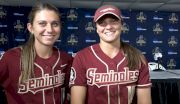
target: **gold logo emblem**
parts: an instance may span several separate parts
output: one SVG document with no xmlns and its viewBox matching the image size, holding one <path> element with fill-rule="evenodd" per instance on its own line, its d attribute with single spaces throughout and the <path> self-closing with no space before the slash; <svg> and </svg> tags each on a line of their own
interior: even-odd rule
<svg viewBox="0 0 180 104">
<path fill-rule="evenodd" d="M 163 27 L 158 23 L 157 22 L 155 26 L 153 26 L 153 32 L 156 34 L 161 34 L 163 31 Z"/>
<path fill-rule="evenodd" d="M 128 33 L 129 31 L 129 26 L 124 22 L 123 21 L 122 28 L 122 32 L 124 33 Z"/>
<path fill-rule="evenodd" d="M 167 65 L 168 69 L 174 69 L 176 66 L 176 61 L 173 59 L 171 59 L 167 61 Z"/>
<path fill-rule="evenodd" d="M 68 11 L 67 19 L 70 21 L 77 21 L 78 14 L 77 13 L 74 9 L 70 9 L 69 13 Z"/>
<path fill-rule="evenodd" d="M 174 24 L 175 23 L 179 22 L 178 21 L 178 16 L 174 13 L 172 13 L 169 17 L 169 21 Z"/>
<path fill-rule="evenodd" d="M 18 32 L 23 32 L 24 28 L 24 24 L 19 20 L 17 20 L 14 24 L 14 29 Z"/>
<path fill-rule="evenodd" d="M 141 22 L 141 23 L 146 21 L 147 20 L 147 16 L 142 12 L 140 12 L 136 17 L 137 21 Z"/>
<path fill-rule="evenodd" d="M 0 18 L 5 18 L 7 14 L 7 12 L 3 9 L 4 8 L 0 6 Z"/>
<path fill-rule="evenodd" d="M 8 37 L 3 34 L 5 33 L 1 33 L 0 36 L 0 45 L 3 45 L 8 43 Z"/>
<path fill-rule="evenodd" d="M 136 44 L 140 46 L 145 46 L 146 44 L 146 40 L 143 35 L 140 35 L 136 40 Z"/>
<path fill-rule="evenodd" d="M 88 22 L 85 27 L 86 32 L 91 33 L 95 31 L 95 28 L 92 22 Z"/>
<path fill-rule="evenodd" d="M 153 56 L 155 53 L 162 53 L 162 51 L 159 47 L 155 47 L 152 51 Z"/>
<path fill-rule="evenodd" d="M 78 38 L 73 34 L 71 34 L 67 39 L 67 43 L 70 45 L 77 45 L 78 42 Z"/>
<path fill-rule="evenodd" d="M 170 47 L 174 47 L 177 46 L 178 42 L 177 38 L 174 37 L 176 36 L 171 36 L 168 40 L 168 44 Z"/>
</svg>

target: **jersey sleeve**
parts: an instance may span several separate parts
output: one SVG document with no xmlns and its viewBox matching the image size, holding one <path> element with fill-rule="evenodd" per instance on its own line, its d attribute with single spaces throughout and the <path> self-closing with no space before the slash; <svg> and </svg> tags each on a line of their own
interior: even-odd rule
<svg viewBox="0 0 180 104">
<path fill-rule="evenodd" d="M 8 76 L 8 55 L 5 53 L 1 55 L 0 60 L 0 84 L 1 86 L 5 86 L 7 82 L 9 74 Z"/>
<path fill-rule="evenodd" d="M 87 81 L 86 76 L 86 70 L 85 66 L 83 62 L 85 62 L 85 60 L 82 55 L 81 53 L 77 53 L 75 57 L 74 58 L 73 63 L 71 68 L 70 83 L 69 81 L 70 85 L 71 86 L 75 86 L 73 85 L 78 86 L 86 86 L 87 82 L 85 81 Z M 88 61 L 87 59 L 86 61 Z"/>
<path fill-rule="evenodd" d="M 147 64 L 142 64 L 140 69 L 139 70 L 139 76 L 137 84 L 137 87 L 140 88 L 151 87 L 151 83 L 149 71 L 148 64 L 146 63 Z"/>
</svg>

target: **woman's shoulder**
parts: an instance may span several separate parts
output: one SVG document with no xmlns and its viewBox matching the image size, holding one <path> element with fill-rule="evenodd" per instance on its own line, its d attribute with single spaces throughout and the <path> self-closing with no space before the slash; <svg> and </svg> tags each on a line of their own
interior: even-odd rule
<svg viewBox="0 0 180 104">
<path fill-rule="evenodd" d="M 77 52 L 75 56 L 82 57 L 83 58 L 87 58 L 88 60 L 89 56 L 91 56 L 93 53 L 92 47 L 96 47 L 96 44 L 92 45 L 91 45 L 82 49 Z"/>
<path fill-rule="evenodd" d="M 73 57 L 65 51 L 63 50 L 57 49 L 59 48 L 54 48 L 54 50 L 56 54 L 60 53 L 60 57 L 64 59 L 71 59 Z"/>
<path fill-rule="evenodd" d="M 15 47 L 13 48 L 12 48 L 4 52 L 4 54 L 11 55 L 20 54 L 21 50 L 21 48 L 19 47 Z"/>
<path fill-rule="evenodd" d="M 80 54 L 87 54 L 87 53 L 92 51 L 92 49 L 90 48 L 95 47 L 98 45 L 96 44 L 93 45 L 91 45 L 82 49 L 79 51 L 77 52 Z"/>
<path fill-rule="evenodd" d="M 17 47 L 13 47 L 15 48 L 12 48 L 8 50 L 1 54 L 1 58 L 10 59 L 15 59 L 15 57 L 20 57 L 21 49 L 22 48 Z"/>
<path fill-rule="evenodd" d="M 66 52 L 67 51 L 60 50 L 60 52 L 61 56 L 66 57 L 73 57 L 71 55 Z"/>
</svg>

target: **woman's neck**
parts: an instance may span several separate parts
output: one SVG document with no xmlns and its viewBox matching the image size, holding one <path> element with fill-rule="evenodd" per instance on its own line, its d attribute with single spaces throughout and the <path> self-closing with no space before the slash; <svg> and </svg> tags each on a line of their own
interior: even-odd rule
<svg viewBox="0 0 180 104">
<path fill-rule="evenodd" d="M 119 53 L 120 47 L 120 43 L 121 42 L 112 44 L 106 43 L 101 43 L 103 42 L 99 43 L 101 49 L 105 54 L 111 58 L 113 58 Z"/>
<path fill-rule="evenodd" d="M 46 59 L 50 57 L 51 57 L 51 56 L 53 52 L 53 47 L 46 46 L 36 47 L 35 45 L 36 54 L 40 57 Z"/>
</svg>

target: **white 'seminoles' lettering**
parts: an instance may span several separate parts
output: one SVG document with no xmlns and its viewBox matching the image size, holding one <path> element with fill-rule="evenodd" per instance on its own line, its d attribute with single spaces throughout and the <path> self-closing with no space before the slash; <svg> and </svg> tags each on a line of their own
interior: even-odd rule
<svg viewBox="0 0 180 104">
<path fill-rule="evenodd" d="M 61 70 L 58 70 L 56 75 L 52 76 L 49 76 L 49 74 L 45 74 L 44 77 L 34 78 L 30 79 L 26 82 L 22 84 L 20 84 L 19 88 L 18 93 L 27 93 L 29 91 L 33 93 L 34 94 L 39 91 L 45 90 L 47 89 L 51 89 L 51 88 L 60 86 L 64 84 L 65 77 L 65 73 L 61 73 Z"/>
<path fill-rule="evenodd" d="M 129 68 L 125 67 L 127 68 L 123 68 L 126 69 L 122 72 L 114 72 L 114 70 L 109 70 L 109 72 L 107 73 L 96 73 L 97 68 L 96 70 L 96 68 L 92 68 L 88 69 L 86 74 L 88 79 L 87 84 L 92 86 L 95 85 L 100 88 L 100 87 L 109 85 L 113 85 L 122 84 L 136 82 L 138 78 L 139 74 L 139 71 L 138 70 L 130 71 Z"/>
</svg>

